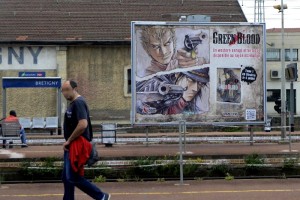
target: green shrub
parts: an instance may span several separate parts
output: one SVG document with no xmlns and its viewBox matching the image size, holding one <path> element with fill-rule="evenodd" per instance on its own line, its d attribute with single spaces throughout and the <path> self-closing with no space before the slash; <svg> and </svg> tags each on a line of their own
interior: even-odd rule
<svg viewBox="0 0 300 200">
<path fill-rule="evenodd" d="M 106 177 L 105 177 L 101 175 L 99 175 L 99 176 L 94 178 L 93 181 L 94 182 L 99 183 L 106 182 Z"/>
<path fill-rule="evenodd" d="M 251 154 L 247 156 L 246 156 L 244 160 L 247 165 L 253 165 L 264 164 L 265 162 L 263 157 L 255 153 Z"/>
<path fill-rule="evenodd" d="M 226 173 L 226 175 L 225 180 L 229 181 L 234 180 L 234 176 L 233 176 L 228 173 Z"/>
<path fill-rule="evenodd" d="M 245 175 L 248 176 L 258 176 L 265 175 L 263 168 L 263 166 L 262 166 L 265 162 L 264 158 L 262 156 L 255 153 L 246 156 L 244 160 L 246 165 L 245 170 Z"/>
<path fill-rule="evenodd" d="M 219 164 L 221 165 L 216 165 L 212 167 L 209 173 L 209 176 L 212 177 L 225 177 L 227 173 L 229 173 L 230 172 L 231 174 L 231 170 L 230 167 L 228 165 L 224 164 Z"/>
<path fill-rule="evenodd" d="M 222 131 L 227 132 L 238 132 L 243 131 L 243 127 L 224 127 L 223 126 Z"/>
</svg>

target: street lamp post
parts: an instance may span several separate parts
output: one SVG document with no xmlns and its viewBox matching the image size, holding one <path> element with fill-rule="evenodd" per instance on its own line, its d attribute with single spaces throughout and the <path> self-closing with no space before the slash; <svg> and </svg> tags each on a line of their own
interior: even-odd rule
<svg viewBox="0 0 300 200">
<path fill-rule="evenodd" d="M 284 37 L 284 9 L 287 9 L 287 5 L 285 4 L 283 4 L 283 0 L 281 0 L 281 5 L 275 5 L 274 8 L 279 10 L 279 12 L 281 12 L 281 53 L 281 138 L 284 139 L 286 138 L 286 89 L 285 70 L 285 56 Z"/>
<path fill-rule="evenodd" d="M 281 48 L 281 70 L 282 74 L 281 79 L 281 94 L 282 104 L 281 123 L 282 127 L 281 132 L 281 138 L 284 139 L 286 138 L 286 90 L 285 71 L 285 56 L 284 37 L 284 13 L 283 0 L 281 0 L 281 26 L 281 41 L 282 39 Z"/>
</svg>

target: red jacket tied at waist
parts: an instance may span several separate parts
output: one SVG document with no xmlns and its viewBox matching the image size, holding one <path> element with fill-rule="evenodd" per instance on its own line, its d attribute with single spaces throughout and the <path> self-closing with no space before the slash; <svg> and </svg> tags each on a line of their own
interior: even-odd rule
<svg viewBox="0 0 300 200">
<path fill-rule="evenodd" d="M 69 157 L 73 171 L 77 173 L 81 176 L 84 176 L 84 166 L 89 158 L 92 148 L 92 146 L 90 142 L 82 136 L 81 136 L 76 139 L 77 140 L 72 141 L 69 147 Z"/>
</svg>

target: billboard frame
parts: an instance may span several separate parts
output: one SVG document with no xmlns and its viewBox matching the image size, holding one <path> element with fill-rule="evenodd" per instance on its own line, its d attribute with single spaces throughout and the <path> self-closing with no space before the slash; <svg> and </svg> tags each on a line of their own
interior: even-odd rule
<svg viewBox="0 0 300 200">
<path fill-rule="evenodd" d="M 149 21 L 131 21 L 131 64 L 132 62 L 131 79 L 133 83 L 131 85 L 132 96 L 131 103 L 131 110 L 130 117 L 132 126 L 151 126 L 155 125 L 164 126 L 173 126 L 178 125 L 181 120 L 169 122 L 158 122 L 144 123 L 136 122 L 136 89 L 136 68 L 137 70 L 136 61 L 136 47 L 137 41 L 135 40 L 136 36 L 135 30 L 135 26 L 261 26 L 262 28 L 262 52 L 262 67 L 263 67 L 262 71 L 263 81 L 262 85 L 263 89 L 263 103 L 262 101 L 263 109 L 262 113 L 264 115 L 262 120 L 252 121 L 251 120 L 245 121 L 220 122 L 192 122 L 186 121 L 186 125 L 191 126 L 207 125 L 220 126 L 227 126 L 258 125 L 264 125 L 267 119 L 266 106 L 266 30 L 265 23 L 260 23 L 238 22 L 228 22 L 223 23 L 217 22 L 203 22 L 205 23 L 199 22 L 171 22 Z"/>
</svg>

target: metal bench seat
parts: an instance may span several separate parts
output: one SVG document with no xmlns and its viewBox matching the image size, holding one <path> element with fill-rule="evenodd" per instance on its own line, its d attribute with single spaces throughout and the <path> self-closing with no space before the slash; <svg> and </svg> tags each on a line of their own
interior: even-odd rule
<svg viewBox="0 0 300 200">
<path fill-rule="evenodd" d="M 20 117 L 19 120 L 19 122 L 23 128 L 29 128 L 29 130 L 32 126 L 31 118 L 29 117 Z"/>
<path fill-rule="evenodd" d="M 43 117 L 33 117 L 32 122 L 32 128 L 38 128 L 43 129 L 45 126 L 45 118 Z"/>
<path fill-rule="evenodd" d="M 9 141 L 21 139 L 20 138 L 20 130 L 21 126 L 19 122 L 18 121 L 8 122 L 4 122 L 6 121 L 2 122 L 1 123 L 1 133 L 0 140 L 5 140 Z M 12 145 L 12 141 L 11 143 L 10 145 Z M 7 143 L 5 144 L 8 145 Z M 9 143 L 11 142 L 7 142 Z"/>
<path fill-rule="evenodd" d="M 47 129 L 53 128 L 57 129 L 58 127 L 58 117 L 46 117 L 46 123 L 45 128 L 49 128 Z"/>
</svg>

